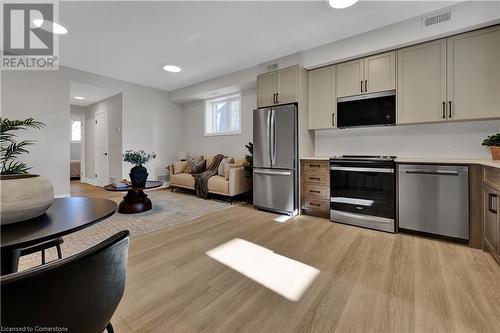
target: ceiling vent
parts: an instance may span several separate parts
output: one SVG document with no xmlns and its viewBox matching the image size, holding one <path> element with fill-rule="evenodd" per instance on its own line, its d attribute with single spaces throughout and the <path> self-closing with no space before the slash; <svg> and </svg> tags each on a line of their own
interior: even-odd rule
<svg viewBox="0 0 500 333">
<path fill-rule="evenodd" d="M 277 69 L 278 67 L 278 63 L 273 64 L 267 66 L 267 71 L 271 71 Z"/>
<path fill-rule="evenodd" d="M 424 27 L 427 27 L 445 22 L 451 20 L 451 12 L 445 12 L 443 13 L 442 13 L 425 18 L 424 19 Z"/>
</svg>

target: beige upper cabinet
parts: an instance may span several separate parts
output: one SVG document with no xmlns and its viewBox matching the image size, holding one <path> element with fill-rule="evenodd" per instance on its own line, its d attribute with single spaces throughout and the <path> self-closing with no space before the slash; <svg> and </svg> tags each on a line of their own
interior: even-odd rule
<svg viewBox="0 0 500 333">
<path fill-rule="evenodd" d="M 299 95 L 299 66 L 292 66 L 286 68 L 262 74 L 257 77 L 257 107 L 264 107 L 279 104 L 283 104 L 297 102 Z"/>
<path fill-rule="evenodd" d="M 322 68 L 316 69 L 309 71 L 307 75 L 308 79 L 308 129 L 329 129 L 336 128 L 336 91 L 335 87 L 336 75 L 336 66 L 330 66 Z"/>
<path fill-rule="evenodd" d="M 446 94 L 446 40 L 442 39 L 405 48 L 398 50 L 398 81 L 397 98 L 398 124 L 413 123 L 433 122 L 446 120 L 447 115 Z"/>
<path fill-rule="evenodd" d="M 364 77 L 365 83 L 364 92 L 368 93 L 392 90 L 396 89 L 396 52 L 394 51 L 384 53 L 372 56 L 364 59 Z"/>
<path fill-rule="evenodd" d="M 347 96 L 358 95 L 362 93 L 364 88 L 363 84 L 364 80 L 364 66 L 363 59 L 362 59 L 352 61 L 343 63 L 337 65 L 337 70 L 336 85 L 337 97 L 343 97 Z"/>
<path fill-rule="evenodd" d="M 276 76 L 277 78 L 276 72 L 268 72 L 270 73 L 265 73 L 258 76 L 257 81 L 257 106 L 262 107 L 271 105 L 275 104 L 276 84 Z"/>
<path fill-rule="evenodd" d="M 298 101 L 299 77 L 299 70 L 298 66 L 291 67 L 285 68 L 277 71 L 277 93 L 276 100 L 278 104 L 291 103 Z"/>
<path fill-rule="evenodd" d="M 452 120 L 457 120 L 487 118 L 500 117 L 500 26 L 458 35 L 448 38 L 448 117 Z"/>
</svg>

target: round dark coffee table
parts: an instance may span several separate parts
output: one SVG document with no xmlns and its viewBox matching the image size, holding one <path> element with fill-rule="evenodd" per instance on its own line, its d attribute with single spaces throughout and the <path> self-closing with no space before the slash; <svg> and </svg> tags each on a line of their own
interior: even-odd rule
<svg viewBox="0 0 500 333">
<path fill-rule="evenodd" d="M 107 185 L 103 188 L 108 191 L 119 192 L 127 191 L 127 194 L 123 198 L 118 207 L 118 212 L 124 214 L 132 214 L 145 212 L 152 209 L 152 202 L 144 192 L 144 190 L 152 189 L 157 188 L 163 185 L 163 182 L 157 181 L 147 181 L 145 187 L 139 188 L 134 188 L 130 186 L 123 188 L 117 188 L 112 185 Z"/>
</svg>

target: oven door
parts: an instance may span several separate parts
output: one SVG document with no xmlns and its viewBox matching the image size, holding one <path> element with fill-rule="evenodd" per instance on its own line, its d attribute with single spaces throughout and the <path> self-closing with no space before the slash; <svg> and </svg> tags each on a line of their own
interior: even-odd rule
<svg viewBox="0 0 500 333">
<path fill-rule="evenodd" d="M 331 197 L 330 204 L 332 210 L 379 217 L 394 220 L 395 214 L 395 175 L 393 166 L 373 164 L 362 165 L 351 163 L 333 163 L 330 165 Z"/>
</svg>

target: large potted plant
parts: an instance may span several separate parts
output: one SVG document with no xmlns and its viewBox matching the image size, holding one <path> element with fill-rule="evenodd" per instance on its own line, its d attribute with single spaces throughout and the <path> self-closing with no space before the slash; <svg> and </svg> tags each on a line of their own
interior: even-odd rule
<svg viewBox="0 0 500 333">
<path fill-rule="evenodd" d="M 134 165 L 129 174 L 132 185 L 132 187 L 137 188 L 141 188 L 145 187 L 148 175 L 147 170 L 143 165 L 151 159 L 157 158 L 155 152 L 147 153 L 143 150 L 133 151 L 135 150 L 127 150 L 123 155 L 123 161 L 128 162 Z"/>
<path fill-rule="evenodd" d="M 254 147 L 252 142 L 250 142 L 245 146 L 249 153 L 245 155 L 246 162 L 247 162 L 245 166 L 245 171 L 248 183 L 249 182 L 252 186 L 253 178 L 253 149 Z M 252 204 L 253 202 L 253 190 L 248 193 L 248 203 Z"/>
<path fill-rule="evenodd" d="M 30 167 L 24 162 L 19 160 L 22 155 L 29 153 L 27 147 L 36 143 L 32 140 L 20 140 L 15 132 L 43 128 L 44 124 L 31 118 L 20 120 L 11 120 L 7 118 L 0 118 L 0 139 L 1 143 L 0 166 L 1 202 L 1 225 L 22 221 L 42 215 L 50 206 L 54 201 L 53 187 L 49 180 L 39 175 L 29 174 Z"/>
<path fill-rule="evenodd" d="M 483 141 L 482 145 L 485 146 L 489 147 L 491 154 L 493 160 L 500 160 L 500 133 L 498 133 L 488 137 Z"/>
</svg>

